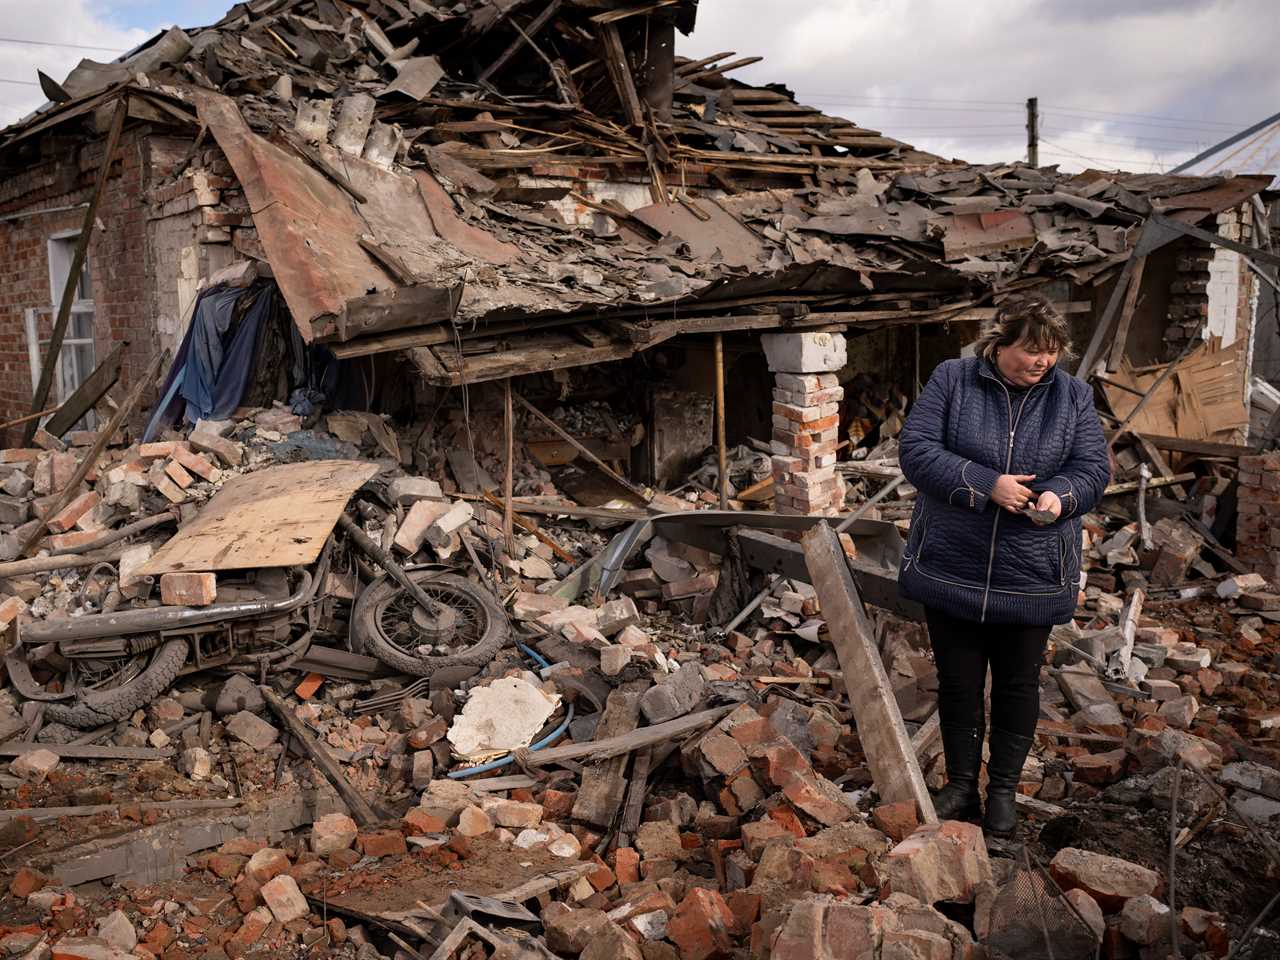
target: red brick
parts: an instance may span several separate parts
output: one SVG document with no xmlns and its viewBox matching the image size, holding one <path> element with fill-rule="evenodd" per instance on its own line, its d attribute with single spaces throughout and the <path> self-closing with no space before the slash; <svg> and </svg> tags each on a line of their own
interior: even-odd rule
<svg viewBox="0 0 1280 960">
<path fill-rule="evenodd" d="M 639 881 L 639 868 L 640 858 L 639 854 L 635 849 L 628 847 L 618 847 L 614 853 L 614 870 L 620 887 L 624 887 Z"/>
<path fill-rule="evenodd" d="M 361 833 L 357 839 L 358 846 L 366 856 L 378 858 L 406 854 L 407 850 L 404 835 L 397 830 L 386 830 L 373 832 Z"/>
<path fill-rule="evenodd" d="M 202 573 L 164 573 L 160 579 L 162 604 L 180 606 L 207 606 L 216 600 L 216 575 L 210 571 Z"/>
<path fill-rule="evenodd" d="M 707 960 L 730 955 L 733 946 L 730 931 L 737 926 L 737 920 L 719 893 L 705 888 L 695 887 L 689 891 L 668 923 L 666 937 L 678 946 L 682 960 Z"/>
<path fill-rule="evenodd" d="M 101 500 L 100 496 L 94 491 L 89 491 L 76 497 L 54 516 L 48 519 L 48 527 L 55 534 L 64 533 L 71 530 L 81 518 L 95 507 Z"/>
<path fill-rule="evenodd" d="M 9 887 L 10 894 L 16 898 L 25 898 L 43 888 L 51 882 L 50 878 L 37 871 L 24 866 L 19 869 L 11 881 Z"/>
</svg>

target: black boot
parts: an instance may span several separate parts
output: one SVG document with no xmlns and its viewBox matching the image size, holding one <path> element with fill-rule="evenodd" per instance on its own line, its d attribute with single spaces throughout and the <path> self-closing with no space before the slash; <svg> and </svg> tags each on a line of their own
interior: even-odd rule
<svg viewBox="0 0 1280 960">
<path fill-rule="evenodd" d="M 983 828 L 986 833 L 1002 838 L 1011 837 L 1017 825 L 1016 792 L 1023 766 L 1033 743 L 1032 738 L 993 728 L 989 739 L 988 782 Z"/>
<path fill-rule="evenodd" d="M 942 726 L 942 735 L 948 782 L 933 798 L 935 810 L 940 820 L 976 820 L 980 813 L 980 800 L 978 781 L 981 758 L 983 729 L 979 728 Z"/>
</svg>

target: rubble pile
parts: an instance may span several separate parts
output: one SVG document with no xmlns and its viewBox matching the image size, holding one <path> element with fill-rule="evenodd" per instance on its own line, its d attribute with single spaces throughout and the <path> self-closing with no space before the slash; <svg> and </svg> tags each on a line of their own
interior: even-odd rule
<svg viewBox="0 0 1280 960">
<path fill-rule="evenodd" d="M 1059 934 L 1122 956 L 1163 957 L 1174 931 L 1193 954 L 1224 957 L 1279 876 L 1272 834 L 1280 823 L 1279 599 L 1260 574 L 1217 572 L 1209 538 L 1171 515 L 1151 524 L 1148 547 L 1113 495 L 1086 524 L 1086 582 L 1075 621 L 1054 631 L 1042 692 L 1043 718 L 1021 784 L 1032 868 L 970 823 L 936 823 L 912 801 L 885 797 L 872 776 L 817 591 L 796 575 L 746 575 L 764 598 L 726 632 L 718 609 L 743 575 L 725 555 L 661 534 L 640 535 L 600 583 L 582 575 L 610 551 L 586 520 L 546 519 L 506 541 L 502 505 L 470 492 L 469 460 L 427 451 L 434 477 L 404 470 L 409 447 L 383 419 L 332 414 L 310 425 L 282 407 L 248 409 L 153 443 L 109 447 L 78 491 L 63 491 L 94 435 L 38 436 L 38 448 L 3 450 L 4 625 L 13 637 L 0 719 L 9 741 L 2 819 L 10 904 L 0 947 L 58 957 L 422 956 L 463 957 L 527 948 L 590 958 L 826 957 L 842 942 L 876 958 L 1012 956 L 1026 930 L 1008 904 L 1031 888 L 1065 925 Z M 927 784 L 945 780 L 936 733 L 936 682 L 923 625 L 871 606 L 872 639 Z M 277 551 L 308 538 L 314 498 L 334 500 L 304 566 L 149 572 L 147 566 L 229 528 L 228 552 L 262 537 Z M 242 526 L 277 476 L 291 476 L 299 515 L 278 534 Z M 1180 864 L 1172 914 L 1167 846 L 1171 813 Z M 613 414 L 593 407 L 559 421 L 587 431 Z M 859 464 L 892 464 L 896 441 L 887 438 Z M 1253 936 L 1263 956 L 1276 937 L 1266 923 Z M 33 557 L 12 559 L 43 523 Z M 134 844 L 165 848 L 165 858 L 139 856 Z M 55 515 L 45 509 L 59 493 L 75 493 Z M 269 601 L 254 618 L 232 608 Z M 338 460 L 304 459 L 321 447 Z M 137 615 L 169 617 L 131 627 Z M 423 587 L 427 606 L 403 585 Z"/>
</svg>

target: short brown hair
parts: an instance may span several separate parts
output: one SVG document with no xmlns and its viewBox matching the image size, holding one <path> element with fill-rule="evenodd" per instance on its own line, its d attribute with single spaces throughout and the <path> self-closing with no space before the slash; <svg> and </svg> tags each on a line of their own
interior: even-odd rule
<svg viewBox="0 0 1280 960">
<path fill-rule="evenodd" d="M 1037 294 L 1018 294 L 1007 298 L 997 306 L 995 318 L 985 325 L 975 345 L 977 355 L 993 362 L 999 348 L 1025 341 L 1032 347 L 1044 350 L 1058 350 L 1060 359 L 1073 357 L 1069 325 L 1065 319 L 1044 296 Z"/>
</svg>

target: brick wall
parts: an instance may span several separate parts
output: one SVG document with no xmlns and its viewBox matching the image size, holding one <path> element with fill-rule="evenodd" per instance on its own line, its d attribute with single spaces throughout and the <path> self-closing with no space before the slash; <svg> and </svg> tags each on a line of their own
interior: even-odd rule
<svg viewBox="0 0 1280 960">
<path fill-rule="evenodd" d="M 24 316 L 28 308 L 50 308 L 55 298 L 50 289 L 48 247 L 50 237 L 61 232 L 78 231 L 83 223 L 83 208 L 46 214 L 38 211 L 88 202 L 104 151 L 104 140 L 86 143 L 69 154 L 34 164 L 20 175 L 8 178 L 0 189 L 0 215 L 16 213 L 30 214 L 0 224 L 0 387 L 0 421 L 22 415 L 29 410 L 33 388 Z M 94 340 L 97 357 L 103 357 L 113 342 L 131 337 L 144 344 L 140 336 L 146 281 L 144 255 L 146 238 L 143 190 L 146 146 L 142 127 L 124 133 L 104 190 L 96 219 L 105 229 L 94 229 L 89 248 L 95 306 Z M 47 337 L 52 327 L 51 315 L 40 324 L 40 335 Z"/>
<path fill-rule="evenodd" d="M 1198 335 L 1218 336 L 1225 347 L 1250 334 L 1253 313 L 1254 279 L 1242 258 L 1235 252 L 1191 238 L 1181 241 L 1177 261 L 1178 274 L 1170 289 L 1171 294 L 1165 338 L 1167 359 L 1173 359 L 1185 346 L 1188 339 Z M 1252 213 L 1247 205 L 1225 211 L 1217 216 L 1216 232 L 1229 239 L 1250 244 L 1252 235 Z"/>
<path fill-rule="evenodd" d="M 95 230 L 89 248 L 96 316 L 94 330 L 96 359 L 101 360 L 116 342 L 127 341 L 118 397 L 143 374 L 158 349 L 175 350 L 185 332 L 197 289 L 210 275 L 257 246 L 244 196 L 217 148 L 205 149 L 175 179 L 174 172 L 190 153 L 190 141 L 141 126 L 126 129 L 111 168 L 97 218 L 104 229 Z M 0 184 L 0 214 L 31 214 L 0 224 L 0 422 L 28 413 L 33 389 L 24 316 L 28 308 L 50 308 L 54 299 L 49 282 L 48 241 L 54 234 L 81 229 L 84 208 L 44 214 L 40 211 L 88 202 L 106 145 L 103 139 L 84 142 L 62 156 L 47 156 Z M 41 323 L 40 336 L 47 337 L 52 329 L 51 315 Z M 143 407 L 149 406 L 154 397 L 144 393 Z"/>
<path fill-rule="evenodd" d="M 1238 478 L 1238 506 L 1236 555 L 1241 562 L 1274 582 L 1280 579 L 1280 451 L 1267 454 L 1241 457 Z"/>
</svg>

